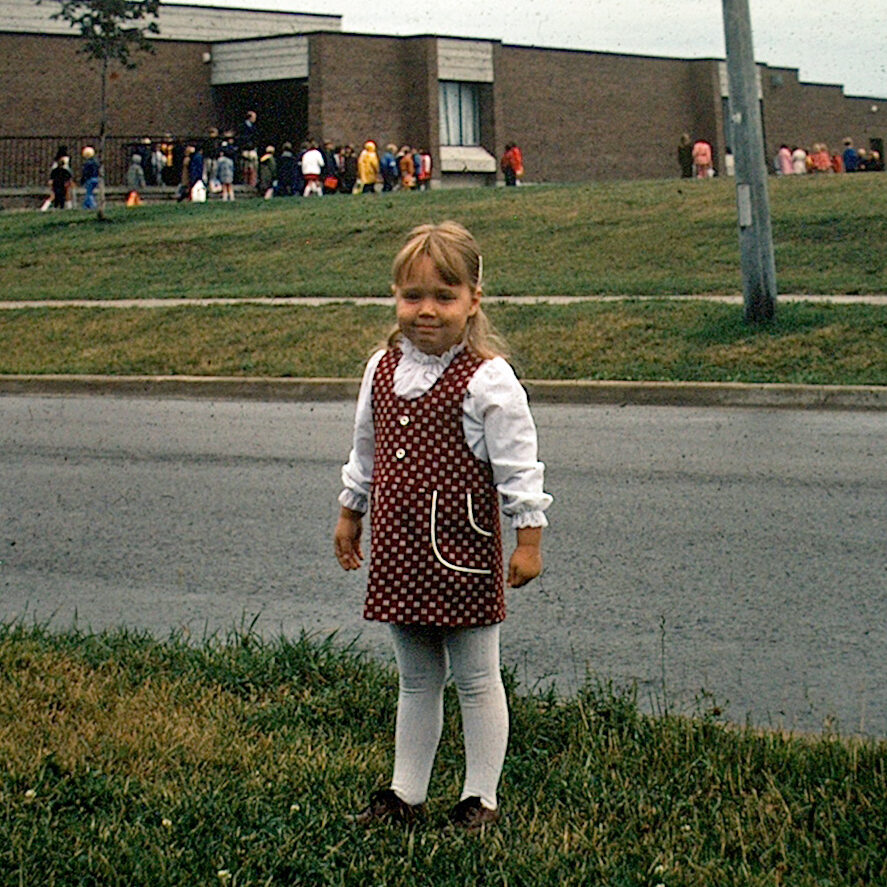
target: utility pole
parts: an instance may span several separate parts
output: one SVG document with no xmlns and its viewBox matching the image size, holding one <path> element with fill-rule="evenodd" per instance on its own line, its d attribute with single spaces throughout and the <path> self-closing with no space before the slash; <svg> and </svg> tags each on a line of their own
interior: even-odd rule
<svg viewBox="0 0 887 887">
<path fill-rule="evenodd" d="M 739 234 L 746 322 L 753 323 L 767 322 L 773 318 L 777 291 L 762 126 L 748 0 L 723 0 L 723 8 L 730 113 L 734 143 L 732 147 L 735 163 Z"/>
</svg>

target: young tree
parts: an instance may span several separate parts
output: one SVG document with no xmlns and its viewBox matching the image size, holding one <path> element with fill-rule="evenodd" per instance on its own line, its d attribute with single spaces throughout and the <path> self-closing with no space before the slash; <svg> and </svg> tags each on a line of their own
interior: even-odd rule
<svg viewBox="0 0 887 887">
<path fill-rule="evenodd" d="M 100 66 L 101 86 L 99 157 L 99 196 L 98 217 L 104 220 L 105 200 L 104 175 L 104 154 L 107 125 L 107 89 L 109 68 L 114 62 L 130 70 L 136 66 L 132 56 L 137 51 L 154 52 L 148 35 L 160 33 L 156 22 L 161 0 L 46 0 L 61 7 L 50 18 L 67 21 L 71 27 L 78 30 L 84 42 L 82 51 Z"/>
</svg>

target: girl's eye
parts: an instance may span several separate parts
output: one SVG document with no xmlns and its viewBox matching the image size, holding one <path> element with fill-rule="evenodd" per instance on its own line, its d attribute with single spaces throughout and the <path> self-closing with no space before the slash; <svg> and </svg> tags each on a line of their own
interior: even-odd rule
<svg viewBox="0 0 887 887">
<path fill-rule="evenodd" d="M 456 299 L 456 295 L 452 292 L 448 290 L 441 290 L 437 292 L 436 296 L 439 301 L 447 302 L 452 301 Z"/>
</svg>

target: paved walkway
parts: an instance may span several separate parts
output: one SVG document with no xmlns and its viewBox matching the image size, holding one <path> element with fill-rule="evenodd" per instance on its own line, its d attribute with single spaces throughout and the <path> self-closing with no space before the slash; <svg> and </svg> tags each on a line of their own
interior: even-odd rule
<svg viewBox="0 0 887 887">
<path fill-rule="evenodd" d="M 312 306 L 334 304 L 391 305 L 391 297 L 366 297 L 344 298 L 316 297 L 287 297 L 257 298 L 192 298 L 91 300 L 87 299 L 0 301 L 0 311 L 26 308 L 69 307 L 152 308 L 188 306 L 211 306 L 237 304 Z M 678 301 L 709 301 L 732 304 L 742 304 L 744 298 L 740 295 L 613 296 L 609 295 L 567 296 L 483 296 L 486 303 L 503 303 L 520 305 L 545 304 L 568 304 L 580 302 L 614 302 L 630 300 L 645 301 L 667 299 Z M 887 294 L 849 295 L 780 294 L 778 300 L 784 302 L 803 302 L 858 303 L 887 305 Z"/>
</svg>

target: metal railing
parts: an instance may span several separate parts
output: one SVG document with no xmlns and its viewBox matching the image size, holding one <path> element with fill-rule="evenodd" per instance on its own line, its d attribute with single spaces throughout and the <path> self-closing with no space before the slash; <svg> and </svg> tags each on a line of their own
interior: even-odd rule
<svg viewBox="0 0 887 887">
<path fill-rule="evenodd" d="M 98 148 L 99 140 L 97 136 L 83 135 L 51 135 L 47 136 L 0 136 L 0 188 L 23 188 L 48 186 L 50 170 L 60 147 L 65 147 L 71 159 L 71 168 L 75 181 L 79 182 L 82 148 L 88 145 Z M 125 186 L 126 174 L 132 155 L 143 143 L 145 136 L 106 136 L 103 163 L 106 184 L 112 187 Z M 163 184 L 178 185 L 179 177 L 171 174 Z M 195 139 L 177 139 L 179 145 L 194 144 Z M 149 137 L 153 145 L 163 143 L 164 137 Z"/>
</svg>

